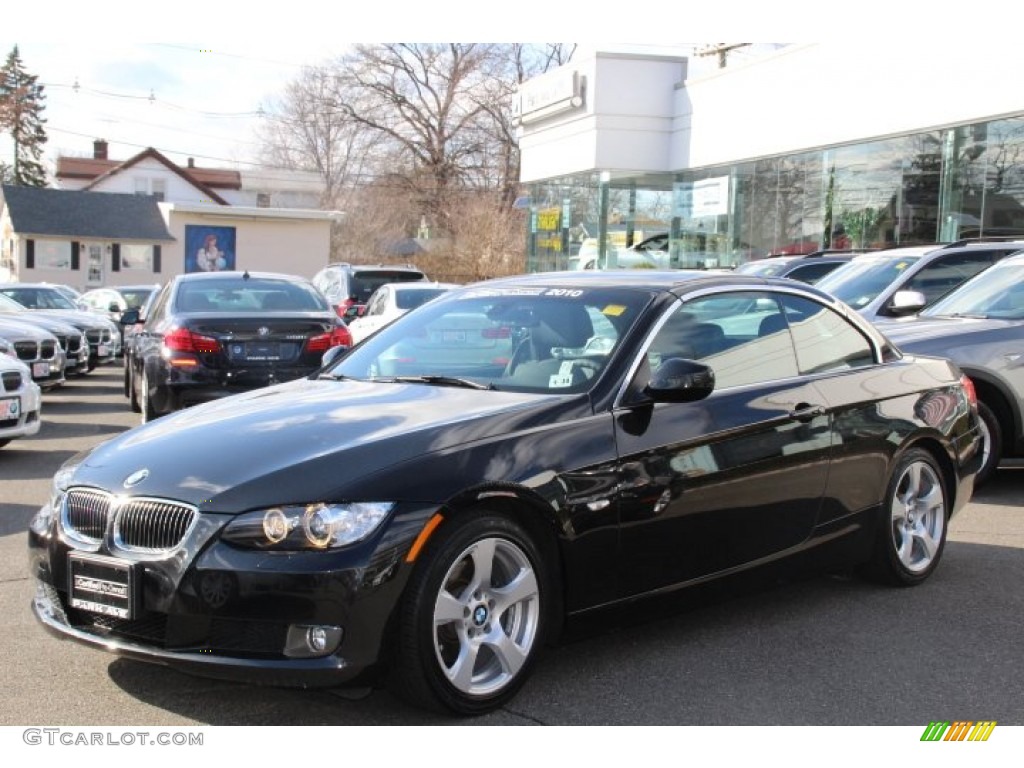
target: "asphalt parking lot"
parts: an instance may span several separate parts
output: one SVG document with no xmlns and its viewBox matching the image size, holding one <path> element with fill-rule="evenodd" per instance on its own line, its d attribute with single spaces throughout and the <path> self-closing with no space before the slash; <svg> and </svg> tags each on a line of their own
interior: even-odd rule
<svg viewBox="0 0 1024 768">
<path fill-rule="evenodd" d="M 938 572 L 920 588 L 882 588 L 850 576 L 816 576 L 755 590 L 747 586 L 724 591 L 714 600 L 689 600 L 684 604 L 655 604 L 594 619 L 560 646 L 549 651 L 519 696 L 505 709 L 471 722 L 482 725 L 926 725 L 933 720 L 995 720 L 1001 725 L 1024 725 L 1024 673 L 1020 664 L 1024 606 L 1024 467 L 1005 467 L 951 524 L 950 540 Z M 0 691 L 0 725 L 394 725 L 462 722 L 414 711 L 386 691 L 345 693 L 261 688 L 189 677 L 167 669 L 124 660 L 52 638 L 38 626 L 28 607 L 33 589 L 26 572 L 25 529 L 48 492 L 50 478 L 63 459 L 139 422 L 121 392 L 121 367 L 104 367 L 44 397 L 44 424 L 40 434 L 0 449 L 0 653 L 4 661 L 4 685 Z"/>
</svg>

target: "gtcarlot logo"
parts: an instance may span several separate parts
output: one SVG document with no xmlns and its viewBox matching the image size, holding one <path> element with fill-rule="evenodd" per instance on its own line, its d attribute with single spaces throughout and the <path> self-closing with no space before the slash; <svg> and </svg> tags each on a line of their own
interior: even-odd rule
<svg viewBox="0 0 1024 768">
<path fill-rule="evenodd" d="M 28 728 L 22 732 L 22 739 L 25 744 L 32 746 L 72 746 L 76 747 L 97 746 L 101 747 L 114 746 L 203 746 L 203 734 L 186 732 L 115 731 L 93 731 L 58 728 Z"/>
<path fill-rule="evenodd" d="M 970 721 L 932 721 L 926 728 L 920 740 L 925 741 L 987 741 L 996 726 L 996 721 L 980 721 L 976 722 Z"/>
</svg>

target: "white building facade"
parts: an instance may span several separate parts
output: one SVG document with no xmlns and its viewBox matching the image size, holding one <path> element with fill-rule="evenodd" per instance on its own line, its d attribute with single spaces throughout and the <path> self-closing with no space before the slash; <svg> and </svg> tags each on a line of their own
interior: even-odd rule
<svg viewBox="0 0 1024 768">
<path fill-rule="evenodd" d="M 685 55 L 624 53 L 606 50 L 581 51 L 571 63 L 524 84 L 518 95 L 523 182 L 529 190 L 528 268 L 533 271 L 579 266 L 578 252 L 589 240 L 598 252 L 597 266 L 614 266 L 622 249 L 655 232 L 669 232 L 668 265 L 682 267 L 730 266 L 771 253 L 797 253 L 832 246 L 835 233 L 845 231 L 856 248 L 952 241 L 966 237 L 1024 233 L 1024 101 L 1011 80 L 1024 64 L 1024 52 L 1015 46 L 964 47 L 951 52 L 924 40 L 866 46 L 863 41 L 788 45 L 744 63 L 688 78 L 689 60 Z"/>
</svg>

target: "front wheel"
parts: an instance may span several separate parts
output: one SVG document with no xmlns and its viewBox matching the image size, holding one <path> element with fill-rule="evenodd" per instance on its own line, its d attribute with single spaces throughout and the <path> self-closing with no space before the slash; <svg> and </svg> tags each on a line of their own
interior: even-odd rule
<svg viewBox="0 0 1024 768">
<path fill-rule="evenodd" d="M 486 513 L 480 516 L 446 523 L 424 553 L 404 597 L 400 642 L 393 672 L 397 693 L 415 704 L 465 715 L 479 715 L 500 707 L 513 697 L 525 681 L 545 638 L 549 589 L 548 570 L 534 541 L 514 520 L 502 515 Z"/>
<path fill-rule="evenodd" d="M 923 449 L 912 448 L 899 460 L 888 484 L 883 503 L 881 523 L 873 556 L 868 568 L 870 574 L 885 582 L 902 586 L 916 585 L 928 578 L 938 565 L 946 541 L 949 507 L 946 488 L 938 464 L 932 455 Z"/>
</svg>

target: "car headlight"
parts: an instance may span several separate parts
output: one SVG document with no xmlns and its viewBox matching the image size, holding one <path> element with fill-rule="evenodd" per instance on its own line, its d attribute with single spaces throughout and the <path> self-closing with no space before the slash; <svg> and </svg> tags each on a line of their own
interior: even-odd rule
<svg viewBox="0 0 1024 768">
<path fill-rule="evenodd" d="M 55 474 L 52 480 L 50 492 L 50 508 L 55 512 L 60 509 L 67 490 L 70 486 L 74 473 L 78 466 L 78 461 L 71 460 L 62 465 Z"/>
<path fill-rule="evenodd" d="M 298 550 L 324 550 L 348 546 L 364 539 L 380 526 L 394 506 L 394 502 L 358 502 L 354 503 L 330 504 L 323 503 L 295 506 L 282 506 L 243 514 L 236 518 L 226 527 L 222 536 L 223 540 L 242 547 L 265 549 Z"/>
</svg>

